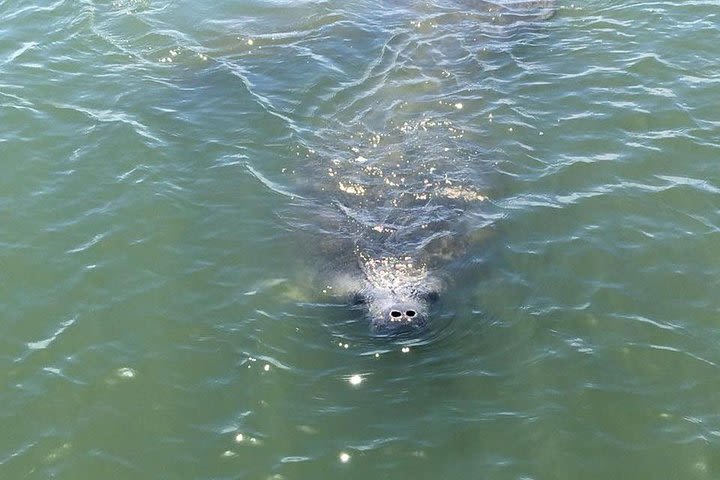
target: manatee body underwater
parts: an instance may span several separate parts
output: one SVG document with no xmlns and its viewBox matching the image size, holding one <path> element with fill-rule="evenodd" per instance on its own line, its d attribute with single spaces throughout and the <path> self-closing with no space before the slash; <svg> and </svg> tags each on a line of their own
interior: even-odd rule
<svg viewBox="0 0 720 480">
<path fill-rule="evenodd" d="M 434 304 L 453 281 L 453 265 L 463 259 L 494 222 L 483 213 L 490 203 L 491 187 L 484 184 L 484 172 L 492 168 L 492 152 L 466 139 L 462 130 L 441 115 L 430 115 L 423 110 L 423 101 L 413 101 L 414 92 L 399 92 L 393 86 L 393 78 L 409 68 L 418 71 L 433 68 L 433 55 L 444 54 L 440 46 L 428 55 L 422 52 L 422 44 L 433 41 L 434 32 L 430 29 L 417 36 L 401 33 L 388 40 L 379 59 L 374 59 L 364 78 L 329 95 L 338 110 L 331 115 L 332 121 L 319 127 L 312 138 L 302 143 L 300 156 L 306 160 L 292 171 L 298 184 L 292 188 L 293 208 L 286 218 L 296 231 L 307 233 L 302 248 L 312 250 L 318 288 L 365 312 L 373 334 L 384 335 L 423 331 L 430 323 Z M 444 5 L 436 14 L 434 5 L 423 4 L 423 14 L 446 26 L 458 23 L 457 30 L 467 40 L 469 22 L 477 29 L 494 29 L 502 33 L 519 26 L 544 24 L 552 15 L 554 3 L 550 1 L 486 1 L 458 0 Z M 420 95 L 431 99 L 447 97 L 441 86 L 432 85 Z M 461 109 L 463 104 L 455 103 L 449 109 Z"/>
</svg>

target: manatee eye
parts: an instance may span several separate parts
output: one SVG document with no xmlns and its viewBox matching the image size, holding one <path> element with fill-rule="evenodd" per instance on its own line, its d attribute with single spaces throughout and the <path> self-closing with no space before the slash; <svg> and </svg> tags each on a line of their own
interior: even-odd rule
<svg viewBox="0 0 720 480">
<path fill-rule="evenodd" d="M 367 299 L 362 295 L 358 293 L 357 293 L 352 296 L 351 301 L 353 305 L 361 305 L 366 303 Z"/>
<path fill-rule="evenodd" d="M 406 316 L 409 317 L 414 317 L 416 314 L 417 313 L 413 310 L 410 310 L 406 311 Z"/>
<path fill-rule="evenodd" d="M 439 299 L 439 295 L 438 293 L 433 291 L 434 292 L 429 292 L 425 294 L 425 297 L 428 301 L 433 302 L 437 301 Z"/>
<path fill-rule="evenodd" d="M 394 310 L 393 309 L 390 313 L 391 316 L 395 318 L 397 318 L 401 316 L 402 315 L 400 311 Z"/>
</svg>

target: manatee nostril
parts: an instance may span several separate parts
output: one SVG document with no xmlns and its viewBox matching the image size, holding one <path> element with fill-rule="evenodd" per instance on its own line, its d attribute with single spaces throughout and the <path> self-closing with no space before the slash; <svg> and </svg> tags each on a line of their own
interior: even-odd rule
<svg viewBox="0 0 720 480">
<path fill-rule="evenodd" d="M 414 317 L 416 314 L 417 313 L 413 310 L 407 310 L 406 312 L 406 316 L 409 317 Z"/>
<path fill-rule="evenodd" d="M 392 310 L 390 313 L 391 316 L 395 318 L 398 318 L 402 316 L 402 314 L 400 311 L 396 310 Z"/>
</svg>

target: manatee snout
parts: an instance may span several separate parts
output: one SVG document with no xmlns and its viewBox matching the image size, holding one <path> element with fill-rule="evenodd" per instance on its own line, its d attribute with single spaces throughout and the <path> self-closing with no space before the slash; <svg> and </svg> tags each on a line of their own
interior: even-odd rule
<svg viewBox="0 0 720 480">
<path fill-rule="evenodd" d="M 368 307 L 372 331 L 377 334 L 395 334 L 405 332 L 411 332 L 424 328 L 427 324 L 428 311 L 430 306 L 428 300 L 422 299 L 407 299 L 400 301 L 386 300 L 377 304 L 371 300 L 368 304 Z"/>
</svg>

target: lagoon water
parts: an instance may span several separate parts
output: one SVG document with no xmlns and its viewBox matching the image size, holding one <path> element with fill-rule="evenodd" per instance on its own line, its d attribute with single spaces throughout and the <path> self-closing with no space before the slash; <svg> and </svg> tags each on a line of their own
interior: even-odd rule
<svg viewBox="0 0 720 480">
<path fill-rule="evenodd" d="M 657 479 L 716 479 L 720 477 L 720 64 L 718 60 L 720 5 L 716 0 L 625 2 L 611 0 L 561 1 L 551 19 L 516 22 L 487 13 L 477 1 L 291 1 L 0 0 L 0 444 L 0 479 L 314 479 L 318 478 Z M 303 237 L 284 218 L 295 181 L 325 182 L 303 170 L 309 160 L 332 154 L 343 160 L 372 153 L 372 138 L 394 140 L 407 125 L 427 131 L 473 174 L 482 174 L 487 235 L 467 259 L 447 272 L 455 279 L 436 305 L 436 321 L 419 337 L 375 338 L 360 312 L 315 290 L 304 279 L 316 261 L 297 262 Z"/>
</svg>

